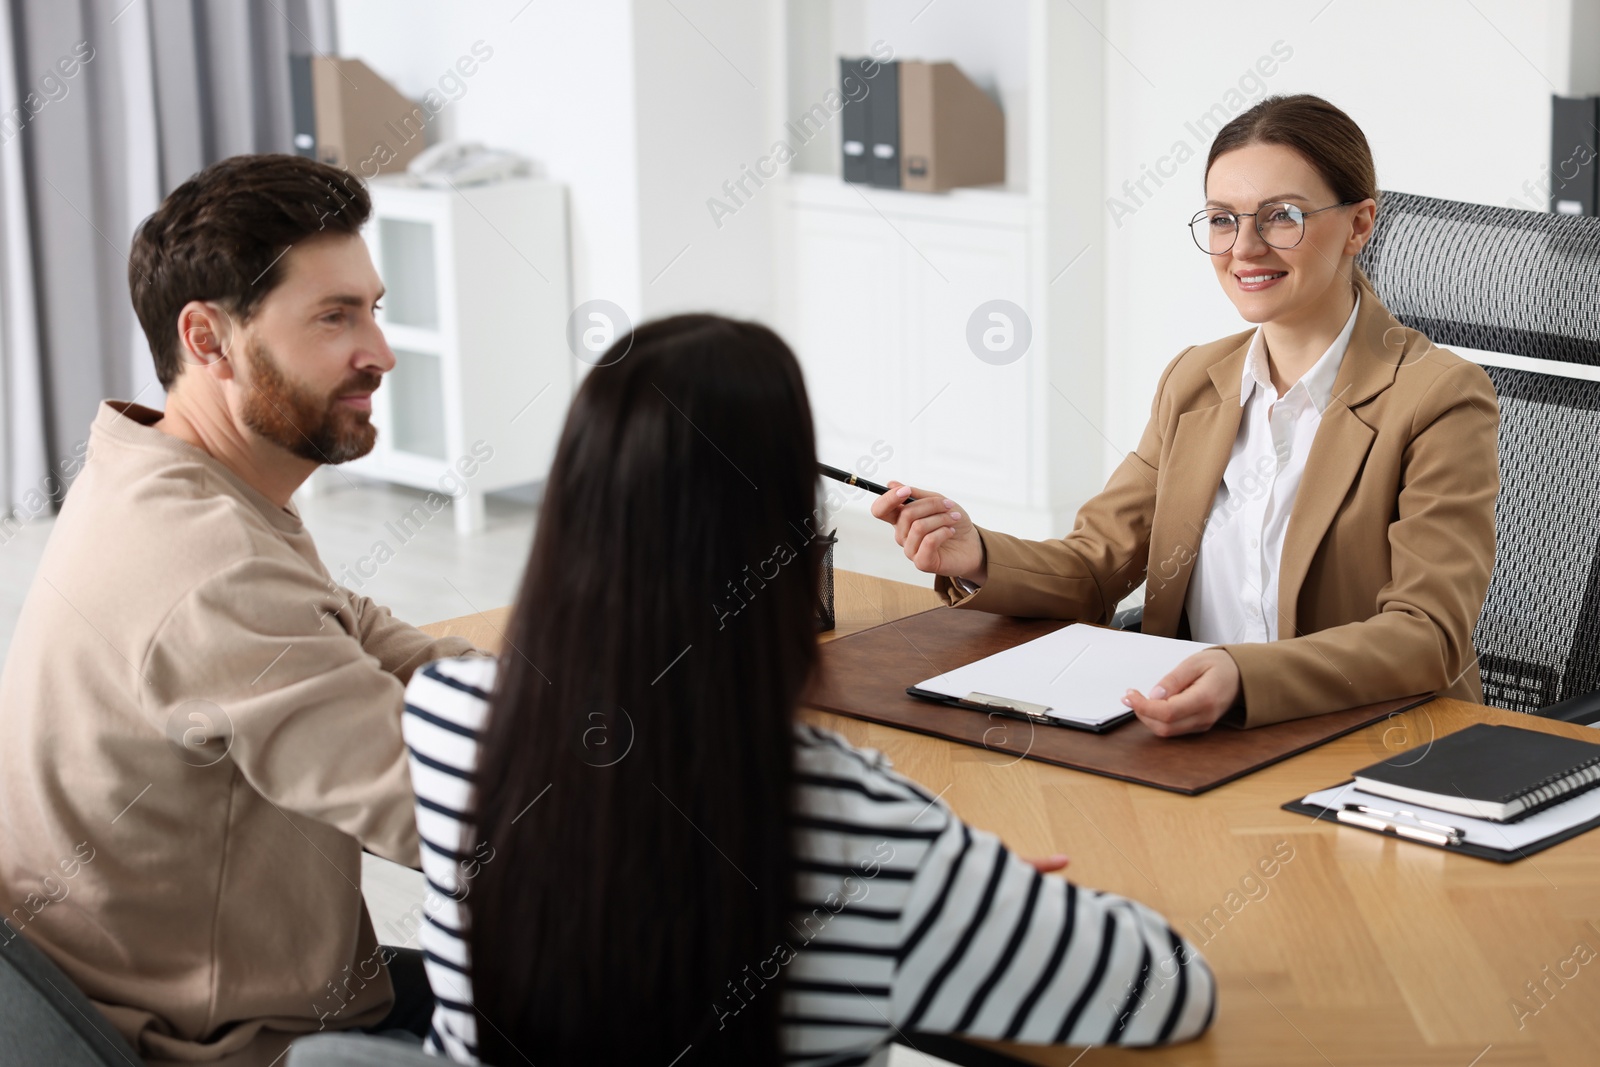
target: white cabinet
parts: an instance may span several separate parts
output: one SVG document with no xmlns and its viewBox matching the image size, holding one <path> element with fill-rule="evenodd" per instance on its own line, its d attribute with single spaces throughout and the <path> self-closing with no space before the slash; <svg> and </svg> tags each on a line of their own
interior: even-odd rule
<svg viewBox="0 0 1600 1067">
<path fill-rule="evenodd" d="M 1027 198 L 1001 192 L 975 192 L 955 199 L 854 188 L 824 176 L 796 175 L 786 185 L 783 295 L 780 326 L 802 362 L 817 427 L 819 453 L 825 462 L 851 469 L 881 441 L 894 451 L 880 478 L 918 479 L 983 510 L 984 519 L 1048 523 L 1049 503 L 1033 482 L 1033 458 L 1043 445 L 1033 397 L 1048 386 L 1040 323 L 1028 322 L 1034 336 L 1028 351 L 1010 363 L 985 362 L 969 344 L 969 320 L 987 301 L 1007 300 L 1021 308 L 1033 307 Z"/>
<path fill-rule="evenodd" d="M 999 364 L 981 360 L 969 345 L 969 318 L 983 305 L 998 298 L 1028 308 L 1028 234 L 1019 226 L 909 220 L 900 228 L 917 252 L 903 252 L 902 260 L 908 270 L 905 290 L 904 359 L 907 375 L 906 400 L 919 406 L 907 413 L 908 459 L 916 468 L 938 473 L 940 489 L 961 499 L 1029 507 L 1028 463 L 1030 455 L 1029 386 L 1033 371 L 1042 365 L 1042 354 L 1032 347 L 1014 362 Z M 994 328 L 992 320 L 982 318 L 984 332 Z M 1009 322 L 1012 332 L 1024 327 L 1019 322 Z"/>
<path fill-rule="evenodd" d="M 852 212 L 818 211 L 795 215 L 793 241 L 792 277 L 778 288 L 789 296 L 782 330 L 802 363 L 813 410 L 819 456 L 825 461 L 850 469 L 898 418 L 905 383 L 904 365 L 898 354 L 903 344 L 900 252 L 891 233 L 866 227 Z"/>
<path fill-rule="evenodd" d="M 771 52 L 783 75 L 770 107 L 769 128 L 784 131 L 839 89 L 839 57 L 867 56 L 952 60 L 1000 104 L 1006 122 L 1007 174 L 1004 184 L 931 195 L 845 184 L 839 177 L 841 122 L 826 121 L 775 183 L 779 328 L 801 359 L 817 421 L 822 460 L 849 468 L 865 455 L 878 462 L 874 480 L 897 479 L 945 492 L 966 505 L 980 524 L 1028 538 L 1059 536 L 1070 528 L 1078 507 L 1102 487 L 1106 467 L 1129 446 L 1104 434 L 1103 263 L 1115 235 L 1105 218 L 1104 38 L 1093 29 L 1105 20 L 1105 0 L 940 0 L 780 0 Z M 869 515 L 862 495 L 837 492 L 842 565 L 905 579 L 916 577 Z M 1030 345 L 1015 361 L 975 352 L 968 331 L 997 327 L 984 304 L 1005 300 L 1031 331 Z M 894 452 L 887 460 L 871 446 L 880 441 Z"/>
<path fill-rule="evenodd" d="M 385 176 L 369 183 L 374 215 L 363 232 L 386 290 L 378 317 L 397 362 L 373 398 L 372 420 L 379 430 L 375 450 L 347 467 L 363 475 L 453 497 L 457 531 L 472 532 L 482 528 L 484 493 L 545 479 L 574 385 L 574 360 L 563 342 L 569 306 L 566 193 L 561 184 L 523 179 L 440 190 Z"/>
</svg>

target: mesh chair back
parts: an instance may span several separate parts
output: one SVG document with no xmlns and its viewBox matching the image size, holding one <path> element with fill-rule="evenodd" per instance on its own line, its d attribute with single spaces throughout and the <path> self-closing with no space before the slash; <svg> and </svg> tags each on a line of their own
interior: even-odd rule
<svg viewBox="0 0 1600 1067">
<path fill-rule="evenodd" d="M 1497 555 L 1488 597 L 1474 635 L 1487 704 L 1527 712 L 1600 689 L 1600 382 L 1532 370 L 1486 367 L 1499 395 L 1501 490 L 1496 509 Z M 1600 366 L 1600 218 L 1555 215 L 1387 192 L 1380 199 L 1377 230 L 1359 260 L 1385 305 L 1403 324 L 1423 333 L 1441 347 L 1476 349 L 1554 362 Z"/>
</svg>

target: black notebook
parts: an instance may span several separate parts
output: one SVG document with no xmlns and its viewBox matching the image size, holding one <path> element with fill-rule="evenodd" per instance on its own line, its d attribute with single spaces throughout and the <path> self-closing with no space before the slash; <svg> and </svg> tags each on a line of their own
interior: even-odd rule
<svg viewBox="0 0 1600 1067">
<path fill-rule="evenodd" d="M 1508 822 L 1572 797 L 1600 783 L 1600 744 L 1511 726 L 1476 724 L 1436 740 L 1420 755 L 1413 750 L 1355 772 L 1356 787 L 1367 793 L 1456 814 L 1495 821 Z"/>
</svg>

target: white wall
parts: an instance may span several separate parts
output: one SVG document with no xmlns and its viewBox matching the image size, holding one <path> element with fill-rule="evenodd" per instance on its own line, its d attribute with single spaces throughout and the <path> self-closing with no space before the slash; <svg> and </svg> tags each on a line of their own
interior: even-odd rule
<svg viewBox="0 0 1600 1067">
<path fill-rule="evenodd" d="M 691 307 L 769 319 L 773 308 L 768 208 L 759 195 L 719 227 L 705 202 L 762 155 L 773 138 L 761 122 L 771 107 L 769 4 L 730 0 L 587 0 L 580 3 L 518 0 L 450 4 L 440 0 L 337 0 L 339 52 L 363 59 L 409 97 L 420 98 L 479 39 L 495 51 L 434 121 L 429 140 L 457 136 L 513 149 L 541 163 L 547 176 L 569 186 L 574 303 L 599 298 L 617 302 L 637 320 Z"/>
<path fill-rule="evenodd" d="M 428 138 L 462 137 L 517 151 L 541 163 L 548 178 L 568 184 L 575 301 L 606 298 L 633 312 L 641 306 L 641 261 L 638 241 L 639 191 L 636 149 L 632 9 L 631 0 L 585 0 L 581 3 L 552 3 L 541 0 L 481 0 L 471 3 L 445 3 L 438 0 L 337 0 L 338 47 L 342 55 L 360 58 L 409 97 L 420 99 L 480 39 L 494 52 L 434 120 Z"/>
<path fill-rule="evenodd" d="M 1559 54 L 1567 31 L 1553 4 L 1531 0 L 1331 0 L 1270 4 L 1217 0 L 1120 0 L 1108 5 L 1106 69 L 1106 188 L 1111 196 L 1184 141 L 1196 154 L 1159 188 L 1115 223 L 1107 211 L 1104 232 L 1108 251 L 1106 431 L 1123 451 L 1133 447 L 1146 420 L 1158 374 L 1181 348 L 1245 329 L 1183 226 L 1202 203 L 1204 159 L 1211 137 L 1198 138 L 1184 126 L 1220 101 L 1276 42 L 1292 53 L 1250 98 L 1272 93 L 1316 92 L 1347 111 L 1368 135 L 1382 188 L 1499 205 L 1516 200 L 1543 208 L 1544 192 L 1530 196 L 1523 183 L 1539 187 L 1549 172 L 1550 56 Z"/>
<path fill-rule="evenodd" d="M 642 314 L 653 316 L 681 310 L 709 310 L 770 321 L 774 312 L 771 216 L 776 190 L 749 177 L 781 131 L 767 129 L 765 120 L 779 91 L 768 54 L 773 35 L 771 6 L 744 0 L 634 0 L 634 45 Z M 733 215 L 712 211 L 709 200 L 733 205 L 722 186 L 744 180 Z"/>
<path fill-rule="evenodd" d="M 1160 371 L 1178 350 L 1243 328 L 1183 226 L 1203 198 L 1202 173 L 1210 136 L 1188 126 L 1215 104 L 1234 111 L 1270 92 L 1316 92 L 1347 110 L 1368 133 L 1383 188 L 1496 204 L 1542 205 L 1548 172 L 1549 96 L 1595 66 L 1600 47 L 1576 44 L 1571 27 L 1600 20 L 1598 0 L 1304 0 L 1266 5 L 1235 0 L 1117 0 L 1100 5 L 1050 0 L 1052 41 L 972 46 L 994 63 L 985 80 L 1002 96 L 1014 96 L 1017 72 L 1046 55 L 1053 71 L 1072 49 L 1099 48 L 1099 94 L 1084 88 L 1082 106 L 1096 120 L 1055 125 L 1100 141 L 1105 191 L 1132 211 L 1114 220 L 1106 205 L 1059 215 L 1061 228 L 1085 231 L 1104 291 L 1102 324 L 1085 322 L 1079 358 L 1104 367 L 1103 408 L 1095 411 L 1107 472 L 1138 439 Z M 773 20 L 785 18 L 777 0 L 488 0 L 464 5 L 431 0 L 337 0 L 341 53 L 362 57 L 407 93 L 419 96 L 479 38 L 496 51 L 437 121 L 441 132 L 515 148 L 543 162 L 550 176 L 571 187 L 575 301 L 603 296 L 642 316 L 701 307 L 770 319 L 775 309 L 771 188 L 761 188 L 719 227 L 705 204 L 777 140 L 796 85 L 779 83 Z M 827 23 L 856 20 L 867 37 L 895 19 L 901 54 L 942 51 L 937 20 L 911 0 L 838 0 L 827 5 Z M 1181 143 L 1193 157 L 1132 199 L 1122 192 Z M 1067 173 L 1073 145 L 1052 145 L 1046 175 Z M 1007 129 L 1040 137 L 1013 100 Z M 1017 24 L 1016 2 L 996 10 L 996 26 Z M 805 17 L 787 23 L 803 33 Z"/>
</svg>

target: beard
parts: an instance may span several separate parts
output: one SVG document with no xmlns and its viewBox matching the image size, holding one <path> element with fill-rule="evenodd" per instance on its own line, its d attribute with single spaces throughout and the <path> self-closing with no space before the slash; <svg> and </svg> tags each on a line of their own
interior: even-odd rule
<svg viewBox="0 0 1600 1067">
<path fill-rule="evenodd" d="M 324 464 L 339 464 L 364 456 L 373 449 L 378 431 L 370 422 L 370 412 L 340 405 L 338 395 L 376 390 L 382 375 L 364 371 L 343 384 L 333 395 L 320 395 L 307 386 L 291 382 L 266 347 L 254 338 L 245 347 L 250 378 L 242 412 L 244 424 L 257 434 L 301 458 Z"/>
</svg>

